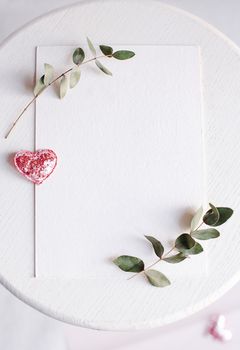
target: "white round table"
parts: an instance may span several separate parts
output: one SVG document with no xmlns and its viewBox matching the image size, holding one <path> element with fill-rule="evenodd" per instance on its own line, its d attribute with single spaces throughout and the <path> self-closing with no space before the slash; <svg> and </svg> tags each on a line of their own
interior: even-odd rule
<svg viewBox="0 0 240 350">
<path fill-rule="evenodd" d="M 126 330 L 160 326 L 185 317 L 207 306 L 221 296 L 239 280 L 240 260 L 239 180 L 240 160 L 240 50 L 229 39 L 212 27 L 201 20 L 185 12 L 156 1 L 112 1 L 84 1 L 76 5 L 47 15 L 31 23 L 10 37 L 0 48 L 0 68 L 1 74 L 0 93 L 1 97 L 0 112 L 1 119 L 0 134 L 0 279 L 1 283 L 20 299 L 51 317 L 80 326 L 105 330 Z M 210 201 L 219 205 L 229 206 L 235 209 L 235 215 L 223 228 L 221 238 L 209 244 L 209 273 L 207 278 L 202 280 L 186 278 L 174 282 L 173 287 L 164 289 L 153 288 L 136 280 L 132 283 L 128 283 L 125 278 L 121 280 L 76 280 L 44 279 L 34 278 L 33 187 L 26 181 L 17 181 L 14 170 L 10 163 L 10 155 L 20 149 L 34 149 L 34 107 L 30 108 L 10 138 L 6 141 L 3 137 L 20 108 L 28 101 L 31 95 L 32 79 L 35 66 L 35 47 L 43 45 L 79 45 L 84 42 L 87 35 L 97 42 L 124 44 L 149 44 L 200 45 L 202 52 L 202 60 L 206 151 L 208 176 L 207 183 L 208 197 Z"/>
</svg>

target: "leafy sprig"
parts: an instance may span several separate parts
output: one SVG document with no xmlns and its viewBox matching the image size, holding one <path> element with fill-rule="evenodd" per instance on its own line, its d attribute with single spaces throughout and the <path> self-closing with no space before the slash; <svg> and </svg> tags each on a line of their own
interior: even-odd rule
<svg viewBox="0 0 240 350">
<path fill-rule="evenodd" d="M 172 264 L 176 264 L 181 262 L 193 255 L 199 254 L 203 251 L 203 247 L 197 240 L 203 241 L 216 238 L 220 236 L 220 232 L 215 227 L 222 225 L 233 215 L 233 209 L 226 207 L 215 207 L 213 204 L 209 203 L 209 208 L 203 216 L 203 207 L 199 208 L 191 220 L 189 233 L 182 233 L 177 237 L 173 246 L 169 251 L 164 254 L 164 248 L 161 242 L 153 236 L 144 236 L 151 244 L 154 252 L 158 259 L 150 265 L 146 267 L 142 259 L 133 256 L 123 255 L 116 258 L 113 262 L 116 265 L 122 270 L 126 272 L 136 272 L 129 279 L 141 274 L 145 276 L 150 284 L 156 287 L 165 287 L 171 284 L 170 280 L 165 275 L 159 271 L 153 269 L 151 268 L 161 261 Z M 201 227 L 205 224 L 205 228 Z"/>
<path fill-rule="evenodd" d="M 23 109 L 14 122 L 5 136 L 6 140 L 26 111 L 47 88 L 55 83 L 59 80 L 59 95 L 60 99 L 64 98 L 68 92 L 69 88 L 72 89 L 79 83 L 81 75 L 81 66 L 89 63 L 94 62 L 97 68 L 107 75 L 112 75 L 109 69 L 102 64 L 100 60 L 104 58 L 113 58 L 119 60 L 126 60 L 131 58 L 136 54 L 132 51 L 126 50 L 122 50 L 114 51 L 112 47 L 104 45 L 100 45 L 99 48 L 102 54 L 103 55 L 97 55 L 97 50 L 89 38 L 87 38 L 88 47 L 93 57 L 87 60 L 85 58 L 85 54 L 84 50 L 80 47 L 76 48 L 73 53 L 72 59 L 74 66 L 68 69 L 59 75 L 54 78 L 54 70 L 53 66 L 47 63 L 44 64 L 44 74 L 37 81 L 33 91 L 34 96 L 27 104 Z"/>
</svg>

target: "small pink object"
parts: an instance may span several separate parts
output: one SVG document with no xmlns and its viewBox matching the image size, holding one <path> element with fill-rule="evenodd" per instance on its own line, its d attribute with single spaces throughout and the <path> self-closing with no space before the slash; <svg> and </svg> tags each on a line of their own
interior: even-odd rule
<svg viewBox="0 0 240 350">
<path fill-rule="evenodd" d="M 228 329 L 226 329 L 226 319 L 224 315 L 219 315 L 213 320 L 211 326 L 210 326 L 208 331 L 211 336 L 215 339 L 223 342 L 228 341 L 232 339 L 232 332 Z"/>
<path fill-rule="evenodd" d="M 14 162 L 15 166 L 19 172 L 29 180 L 35 184 L 40 184 L 49 177 L 55 168 L 57 164 L 57 156 L 52 150 L 46 149 L 44 150 L 39 150 L 35 152 L 25 151 L 20 151 L 15 154 L 14 158 Z"/>
</svg>

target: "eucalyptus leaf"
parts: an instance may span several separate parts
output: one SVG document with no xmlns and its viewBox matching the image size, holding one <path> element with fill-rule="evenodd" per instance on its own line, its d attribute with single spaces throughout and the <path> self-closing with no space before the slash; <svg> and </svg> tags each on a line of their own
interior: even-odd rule
<svg viewBox="0 0 240 350">
<path fill-rule="evenodd" d="M 220 217 L 218 221 L 214 226 L 219 226 L 223 224 L 232 216 L 234 211 L 230 208 L 226 207 L 219 207 L 217 208 L 220 215 Z"/>
<path fill-rule="evenodd" d="M 205 240 L 212 239 L 219 237 L 220 235 L 219 231 L 213 228 L 211 228 L 207 229 L 199 230 L 192 232 L 192 236 L 197 239 L 201 240 Z"/>
<path fill-rule="evenodd" d="M 185 250 L 184 255 L 188 256 L 189 255 L 196 255 L 201 253 L 202 251 L 203 253 L 203 247 L 197 242 L 195 242 L 195 244 L 191 249 L 187 250 Z"/>
<path fill-rule="evenodd" d="M 60 82 L 60 89 L 59 91 L 60 99 L 63 99 L 65 96 L 67 92 L 68 88 L 68 80 L 66 76 L 64 74 Z"/>
<path fill-rule="evenodd" d="M 77 48 L 73 53 L 72 60 L 73 58 L 73 62 L 77 65 L 80 65 L 84 60 L 85 58 L 85 54 L 82 48 Z"/>
<path fill-rule="evenodd" d="M 165 287 L 171 284 L 167 277 L 163 274 L 160 272 L 156 270 L 151 269 L 146 271 L 145 270 L 145 274 L 148 280 L 153 286 L 158 287 Z"/>
<path fill-rule="evenodd" d="M 116 59 L 120 60 L 124 60 L 132 58 L 135 54 L 133 51 L 124 50 L 121 50 L 114 52 L 112 56 Z"/>
<path fill-rule="evenodd" d="M 46 86 L 50 84 L 53 79 L 54 75 L 54 68 L 49 64 L 45 63 L 44 66 L 44 73 L 45 71 L 44 78 L 44 83 Z"/>
<path fill-rule="evenodd" d="M 186 257 L 183 253 L 179 253 L 175 255 L 173 255 L 169 257 L 164 258 L 163 261 L 164 261 L 168 263 L 174 264 L 179 263 L 186 259 Z"/>
<path fill-rule="evenodd" d="M 36 83 L 35 87 L 34 88 L 34 95 L 36 96 L 40 94 L 46 87 L 44 83 L 44 74 Z"/>
<path fill-rule="evenodd" d="M 207 211 L 208 212 L 204 215 L 203 220 L 204 223 L 210 226 L 215 226 L 219 220 L 220 218 L 220 214 L 218 210 L 213 204 L 209 203 L 209 205 L 211 209 Z"/>
<path fill-rule="evenodd" d="M 97 54 L 96 50 L 93 44 L 89 38 L 87 36 L 87 43 L 90 50 L 95 57 Z"/>
<path fill-rule="evenodd" d="M 217 221 L 214 220 L 214 212 L 212 208 L 209 210 L 207 212 L 204 216 L 203 219 L 204 223 L 208 225 L 209 226 L 219 226 L 223 224 L 233 215 L 233 211 L 231 208 L 225 207 L 218 207 L 216 208 L 219 214 L 219 217 Z"/>
<path fill-rule="evenodd" d="M 99 60 L 95 59 L 95 62 L 98 68 L 103 72 L 108 75 L 112 76 L 112 73 L 104 66 L 102 64 Z"/>
<path fill-rule="evenodd" d="M 183 233 L 178 237 L 177 238 L 175 242 L 175 246 L 178 251 L 183 253 L 187 250 L 191 249 L 195 244 L 195 240 L 188 234 L 187 233 Z"/>
<path fill-rule="evenodd" d="M 131 256 L 124 255 L 120 256 L 114 260 L 113 259 L 114 264 L 118 266 L 121 270 L 128 272 L 140 272 L 144 270 L 144 264 L 142 260 L 136 257 L 132 256 Z"/>
<path fill-rule="evenodd" d="M 191 225 L 190 226 L 191 232 L 195 230 L 197 227 L 198 226 L 203 214 L 203 209 L 201 206 L 197 211 L 193 217 L 191 221 Z"/>
<path fill-rule="evenodd" d="M 75 67 L 71 72 L 70 77 L 70 82 L 69 84 L 70 88 L 74 88 L 78 83 L 80 79 L 81 73 L 79 67 Z"/>
<path fill-rule="evenodd" d="M 153 247 L 155 254 L 160 258 L 161 258 L 164 252 L 164 248 L 160 241 L 153 237 L 154 236 L 149 236 L 145 235 L 145 238 L 150 241 Z"/>
<path fill-rule="evenodd" d="M 100 45 L 99 47 L 103 54 L 107 56 L 111 56 L 113 53 L 113 48 L 109 46 L 104 45 Z"/>
</svg>

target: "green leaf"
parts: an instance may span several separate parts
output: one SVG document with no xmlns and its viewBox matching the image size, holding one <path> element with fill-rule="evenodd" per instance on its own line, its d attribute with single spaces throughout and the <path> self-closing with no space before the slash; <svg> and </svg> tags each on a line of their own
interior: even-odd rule
<svg viewBox="0 0 240 350">
<path fill-rule="evenodd" d="M 203 253 L 203 247 L 197 242 L 195 242 L 195 244 L 191 249 L 187 250 L 185 250 L 184 255 L 188 256 L 189 255 L 196 255 L 201 253 L 202 251 Z"/>
<path fill-rule="evenodd" d="M 195 241 L 189 234 L 183 233 L 176 239 L 175 244 L 176 249 L 180 252 L 184 252 L 183 253 L 187 250 L 191 249 L 195 244 Z"/>
<path fill-rule="evenodd" d="M 89 38 L 87 36 L 87 43 L 90 50 L 95 57 L 97 53 L 96 54 L 96 50 L 94 46 L 93 45 L 93 44 Z"/>
<path fill-rule="evenodd" d="M 156 270 L 150 269 L 152 270 L 149 270 L 145 271 L 145 274 L 148 280 L 153 286 L 158 287 L 165 287 L 171 284 L 167 277 L 163 274 L 160 272 Z"/>
<path fill-rule="evenodd" d="M 231 208 L 225 207 L 219 207 L 217 208 L 220 215 L 220 217 L 218 221 L 214 226 L 219 226 L 225 223 L 233 214 L 233 210 Z"/>
<path fill-rule="evenodd" d="M 200 207 L 195 214 L 192 219 L 191 222 L 190 229 L 191 227 L 191 232 L 195 230 L 197 227 L 198 226 L 203 214 L 203 209 L 204 208 Z"/>
<path fill-rule="evenodd" d="M 45 63 L 44 66 L 44 73 L 45 71 L 44 78 L 44 83 L 46 86 L 50 84 L 53 79 L 54 75 L 54 68 L 49 64 Z"/>
<path fill-rule="evenodd" d="M 220 234 L 218 230 L 211 228 L 209 229 L 198 230 L 193 232 L 192 231 L 192 236 L 197 239 L 202 240 L 206 240 L 216 238 L 220 236 Z"/>
<path fill-rule="evenodd" d="M 107 56 L 111 56 L 113 53 L 113 48 L 109 46 L 104 45 L 100 45 L 99 47 L 103 54 Z"/>
<path fill-rule="evenodd" d="M 60 83 L 60 89 L 59 93 L 60 95 L 60 99 L 63 99 L 65 96 L 67 92 L 68 88 L 68 80 L 66 76 L 64 75 L 61 80 Z"/>
<path fill-rule="evenodd" d="M 103 66 L 101 62 L 96 59 L 95 62 L 98 68 L 103 72 L 108 75 L 112 76 L 112 73 L 104 66 Z"/>
<path fill-rule="evenodd" d="M 136 257 L 124 255 L 120 256 L 114 260 L 113 259 L 114 264 L 118 266 L 121 270 L 128 272 L 140 272 L 144 270 L 144 264 L 142 260 Z"/>
<path fill-rule="evenodd" d="M 79 67 L 75 67 L 71 72 L 70 77 L 70 85 L 69 83 L 70 88 L 74 88 L 76 86 L 80 79 L 81 73 Z"/>
<path fill-rule="evenodd" d="M 154 237 L 145 235 L 145 238 L 150 241 L 153 247 L 155 254 L 160 258 L 161 258 L 164 252 L 164 248 L 160 241 L 155 238 Z"/>
<path fill-rule="evenodd" d="M 209 203 L 209 205 L 211 209 L 207 211 L 208 212 L 204 215 L 203 220 L 204 223 L 210 226 L 215 226 L 215 224 L 219 221 L 220 215 L 219 211 L 218 210 L 213 204 Z"/>
<path fill-rule="evenodd" d="M 173 255 L 169 257 L 164 258 L 163 261 L 164 261 L 168 263 L 175 264 L 175 263 L 179 263 L 187 258 L 186 257 L 183 253 L 179 253 L 175 255 Z"/>
<path fill-rule="evenodd" d="M 34 88 L 34 95 L 36 96 L 40 94 L 46 87 L 44 83 L 44 74 L 36 83 L 35 87 Z"/>
<path fill-rule="evenodd" d="M 73 58 L 73 62 L 77 65 L 80 65 L 84 60 L 85 58 L 85 54 L 82 48 L 77 48 L 73 53 L 72 60 Z"/>
<path fill-rule="evenodd" d="M 132 51 L 124 50 L 121 50 L 114 52 L 112 56 L 116 59 L 120 60 L 124 60 L 132 58 L 136 54 Z"/>
<path fill-rule="evenodd" d="M 218 220 L 216 220 L 216 215 L 215 217 L 214 211 L 211 206 L 211 209 L 207 211 L 203 218 L 204 223 L 208 225 L 209 226 L 219 226 L 223 224 L 233 215 L 233 211 L 231 208 L 225 207 L 218 207 L 216 208 L 219 214 Z"/>
</svg>

